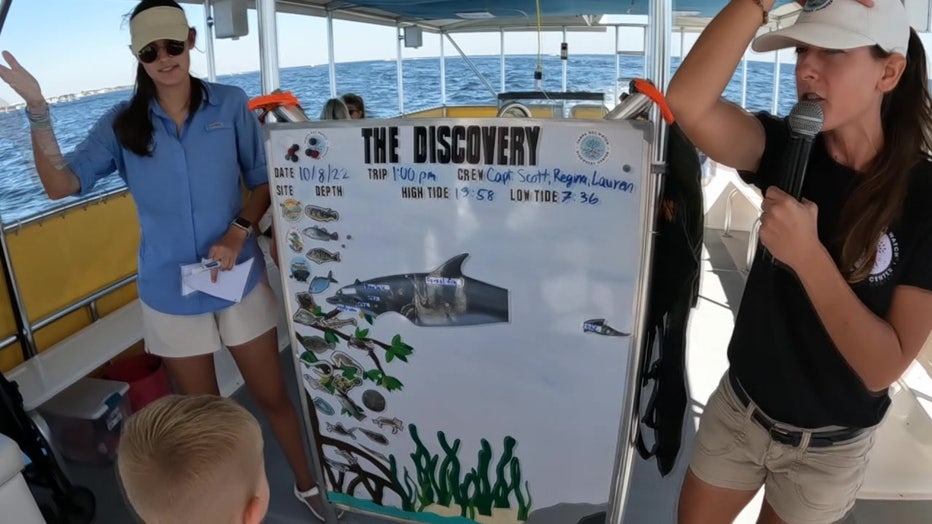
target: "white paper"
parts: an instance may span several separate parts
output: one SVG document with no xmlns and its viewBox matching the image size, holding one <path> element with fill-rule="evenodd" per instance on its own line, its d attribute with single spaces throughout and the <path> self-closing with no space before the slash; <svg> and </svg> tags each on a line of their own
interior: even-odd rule
<svg viewBox="0 0 932 524">
<path fill-rule="evenodd" d="M 209 294 L 213 296 L 234 302 L 241 302 L 246 284 L 253 262 L 253 257 L 246 261 L 233 267 L 231 270 L 218 272 L 216 283 L 211 281 L 211 270 L 205 270 L 201 263 L 190 264 L 181 266 L 182 284 L 182 295 L 185 296 L 197 291 Z"/>
<path fill-rule="evenodd" d="M 181 265 L 181 275 L 182 291 L 181 289 L 182 296 L 186 296 L 196 291 L 191 287 L 187 283 L 187 278 L 194 272 L 204 267 L 199 263 Z"/>
</svg>

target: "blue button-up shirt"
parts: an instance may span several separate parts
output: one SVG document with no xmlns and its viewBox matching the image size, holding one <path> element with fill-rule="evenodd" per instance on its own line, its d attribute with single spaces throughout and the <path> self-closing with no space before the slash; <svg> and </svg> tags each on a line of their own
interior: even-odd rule
<svg viewBox="0 0 932 524">
<path fill-rule="evenodd" d="M 154 100 L 151 104 L 150 115 L 154 128 L 152 157 L 141 157 L 122 147 L 112 130 L 115 117 L 129 102 L 123 102 L 110 109 L 95 125 L 83 142 L 66 156 L 67 163 L 80 180 L 80 195 L 87 194 L 100 179 L 116 171 L 126 183 L 136 205 L 141 229 L 141 239 L 138 258 L 138 293 L 141 300 L 154 309 L 168 314 L 188 315 L 219 311 L 233 303 L 198 291 L 182 297 L 180 265 L 199 262 L 225 233 L 242 208 L 241 179 L 249 190 L 268 182 L 264 142 L 257 118 L 248 110 L 246 93 L 237 87 L 204 82 L 205 96 L 200 108 L 187 119 L 180 135 L 174 122 Z M 265 272 L 264 258 L 253 235 L 244 244 L 237 263 L 253 258 L 253 263 L 244 293 L 251 291 Z"/>
</svg>

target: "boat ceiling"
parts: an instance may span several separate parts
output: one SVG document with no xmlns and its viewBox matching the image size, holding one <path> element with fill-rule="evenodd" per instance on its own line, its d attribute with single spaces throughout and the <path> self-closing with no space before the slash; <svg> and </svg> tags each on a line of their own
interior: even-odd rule
<svg viewBox="0 0 932 524">
<path fill-rule="evenodd" d="M 277 0 L 277 8 L 279 12 L 317 16 L 327 16 L 328 12 L 336 19 L 395 26 L 417 25 L 431 32 L 477 32 L 505 30 L 516 31 L 538 29 L 536 0 Z M 540 0 L 541 27 L 549 29 L 564 28 L 575 31 L 604 31 L 606 15 L 648 15 L 650 0 Z M 697 30 L 705 26 L 709 19 L 724 7 L 728 0 L 673 0 L 674 20 L 673 29 Z M 203 4 L 203 0 L 181 0 L 191 4 Z M 247 0 L 248 7 L 255 8 L 255 0 Z M 777 4 L 793 3 L 789 0 L 779 0 Z"/>
</svg>

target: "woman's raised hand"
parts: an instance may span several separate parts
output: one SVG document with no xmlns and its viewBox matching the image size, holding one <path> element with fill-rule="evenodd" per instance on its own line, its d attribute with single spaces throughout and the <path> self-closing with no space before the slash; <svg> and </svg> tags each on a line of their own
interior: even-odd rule
<svg viewBox="0 0 932 524">
<path fill-rule="evenodd" d="M 2 55 L 8 66 L 0 65 L 0 78 L 6 83 L 30 106 L 39 106 L 45 103 L 40 87 L 36 79 L 7 51 L 3 51 Z"/>
</svg>

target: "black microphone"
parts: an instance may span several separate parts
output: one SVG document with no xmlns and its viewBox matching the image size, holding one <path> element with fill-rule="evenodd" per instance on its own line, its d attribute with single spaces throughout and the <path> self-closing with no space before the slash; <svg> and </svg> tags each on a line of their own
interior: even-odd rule
<svg viewBox="0 0 932 524">
<path fill-rule="evenodd" d="M 818 103 L 808 100 L 802 100 L 793 107 L 788 117 L 788 124 L 790 133 L 781 168 L 780 176 L 776 185 L 783 191 L 801 201 L 802 187 L 814 138 L 821 131 L 824 119 L 823 110 Z M 776 260 L 764 246 L 762 255 L 769 264 L 776 265 Z"/>
</svg>

